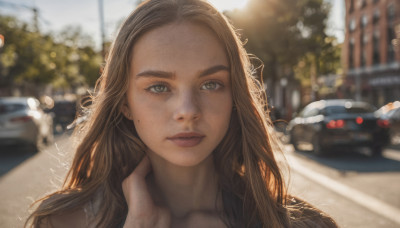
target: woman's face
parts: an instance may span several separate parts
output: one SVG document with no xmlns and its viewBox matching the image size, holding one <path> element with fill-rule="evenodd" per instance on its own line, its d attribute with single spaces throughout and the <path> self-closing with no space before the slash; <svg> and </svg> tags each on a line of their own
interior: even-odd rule
<svg viewBox="0 0 400 228">
<path fill-rule="evenodd" d="M 194 166 L 205 160 L 217 146 L 225 135 L 229 125 L 232 109 L 232 102 L 229 67 L 227 58 L 223 48 L 213 33 L 205 27 L 195 24 L 187 23 L 173 23 L 157 28 L 146 33 L 137 41 L 133 49 L 133 54 L 129 88 L 127 92 L 127 105 L 123 109 L 125 116 L 134 121 L 137 133 L 141 139 L 147 146 L 150 159 L 154 158 L 161 159 L 178 166 Z"/>
</svg>

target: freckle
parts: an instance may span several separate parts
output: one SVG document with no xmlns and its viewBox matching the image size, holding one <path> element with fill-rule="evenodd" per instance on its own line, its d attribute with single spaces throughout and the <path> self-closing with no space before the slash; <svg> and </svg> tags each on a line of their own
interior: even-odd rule
<svg viewBox="0 0 400 228">
<path fill-rule="evenodd" d="M 138 123 L 140 123 L 140 120 L 137 120 Z"/>
</svg>

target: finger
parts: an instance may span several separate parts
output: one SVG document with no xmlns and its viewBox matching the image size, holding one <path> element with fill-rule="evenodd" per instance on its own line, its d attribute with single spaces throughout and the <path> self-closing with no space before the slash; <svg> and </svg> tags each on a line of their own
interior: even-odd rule
<svg viewBox="0 0 400 228">
<path fill-rule="evenodd" d="M 146 155 L 140 162 L 135 169 L 122 183 L 122 189 L 129 208 L 133 211 L 139 212 L 142 210 L 146 211 L 151 210 L 154 206 L 153 201 L 148 191 L 148 188 L 145 179 L 146 175 L 150 172 L 151 168 L 151 162 Z"/>
<path fill-rule="evenodd" d="M 151 164 L 149 159 L 148 156 L 145 156 L 135 169 L 133 172 L 136 175 L 144 178 L 144 177 L 148 176 L 147 175 L 151 170 Z"/>
</svg>

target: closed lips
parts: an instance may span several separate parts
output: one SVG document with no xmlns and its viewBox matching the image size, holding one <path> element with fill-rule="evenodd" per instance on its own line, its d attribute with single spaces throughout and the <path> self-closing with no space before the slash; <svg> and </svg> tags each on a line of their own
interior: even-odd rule
<svg viewBox="0 0 400 228">
<path fill-rule="evenodd" d="M 168 138 L 168 140 L 172 141 L 174 144 L 180 147 L 192 147 L 197 145 L 202 142 L 202 141 L 205 136 L 201 134 L 197 133 L 180 133 L 178 134 Z"/>
<path fill-rule="evenodd" d="M 204 135 L 197 133 L 181 133 L 177 134 L 173 136 L 168 138 L 169 139 L 187 139 L 200 138 L 204 137 Z"/>
</svg>

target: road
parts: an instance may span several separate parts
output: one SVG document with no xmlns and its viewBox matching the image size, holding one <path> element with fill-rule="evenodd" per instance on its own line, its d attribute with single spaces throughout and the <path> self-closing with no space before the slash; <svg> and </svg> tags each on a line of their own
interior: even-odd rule
<svg viewBox="0 0 400 228">
<path fill-rule="evenodd" d="M 375 228 L 379 227 L 388 228 L 400 227 L 400 150 L 387 148 L 384 153 L 382 158 L 372 158 L 362 154 L 337 153 L 327 157 L 316 157 L 307 152 L 294 152 L 291 145 L 284 146 L 286 161 L 281 163 L 283 167 L 290 166 L 290 172 L 284 172 L 289 188 L 289 192 L 304 199 L 332 216 L 341 227 L 356 228 Z M 71 144 L 73 144 L 67 135 L 57 136 L 54 144 L 37 153 L 30 153 L 17 148 L 0 148 L 0 227 L 10 228 L 22 227 L 26 218 L 29 214 L 29 205 L 35 200 L 56 189 L 61 185 L 71 161 L 73 152 Z"/>
<path fill-rule="evenodd" d="M 400 150 L 388 148 L 383 152 L 383 157 L 377 158 L 370 157 L 359 153 L 337 152 L 332 155 L 325 157 L 317 157 L 308 152 L 294 152 L 293 146 L 286 146 L 285 150 L 287 163 L 291 168 L 289 184 L 289 189 L 292 193 L 305 199 L 332 216 L 338 223 L 340 227 L 357 228 L 375 228 L 379 227 L 386 228 L 391 228 L 400 227 Z"/>
</svg>

